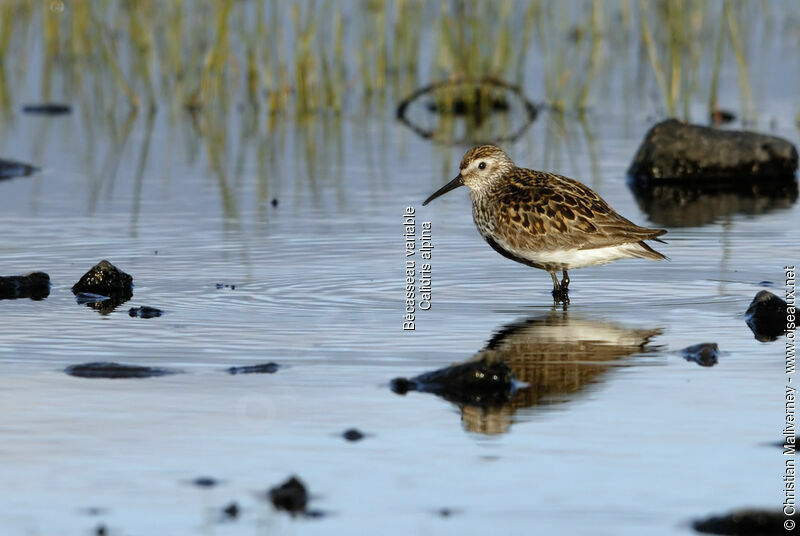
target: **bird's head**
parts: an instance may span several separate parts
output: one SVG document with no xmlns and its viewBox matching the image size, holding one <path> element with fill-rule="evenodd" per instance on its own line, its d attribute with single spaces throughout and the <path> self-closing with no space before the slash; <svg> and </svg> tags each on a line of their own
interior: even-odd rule
<svg viewBox="0 0 800 536">
<path fill-rule="evenodd" d="M 503 175 L 512 170 L 516 166 L 508 155 L 501 149 L 493 145 L 481 145 L 468 150 L 461 161 L 459 174 L 451 181 L 431 195 L 422 205 L 426 205 L 432 200 L 460 186 L 465 185 L 475 194 L 479 194 L 486 190 L 498 180 L 502 179 Z"/>
</svg>

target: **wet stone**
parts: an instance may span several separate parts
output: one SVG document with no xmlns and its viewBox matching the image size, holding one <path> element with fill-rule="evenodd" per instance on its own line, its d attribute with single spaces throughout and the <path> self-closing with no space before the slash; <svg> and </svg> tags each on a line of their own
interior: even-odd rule
<svg viewBox="0 0 800 536">
<path fill-rule="evenodd" d="M 755 295 L 745 314 L 746 323 L 753 333 L 756 339 L 762 342 L 769 342 L 774 341 L 785 333 L 787 321 L 787 303 L 781 298 L 766 290 L 762 290 Z"/>
<path fill-rule="evenodd" d="M 175 373 L 176 372 L 168 369 L 153 367 L 121 364 L 113 362 L 91 362 L 82 364 L 72 365 L 66 368 L 65 371 L 68 375 L 85 378 L 104 378 L 113 379 L 136 378 L 145 378 L 162 376 Z"/>
<path fill-rule="evenodd" d="M 144 319 L 150 318 L 159 317 L 163 314 L 162 310 L 153 307 L 145 306 L 129 308 L 129 316 L 133 317 L 146 318 Z"/>
<path fill-rule="evenodd" d="M 722 130 L 710 127 L 689 124 L 671 118 L 652 127 L 641 144 L 629 169 L 629 174 L 635 178 L 659 182 L 681 180 L 722 180 L 736 182 L 749 182 L 755 179 L 770 179 L 793 180 L 798 166 L 798 153 L 793 144 L 782 138 L 746 131 Z"/>
<path fill-rule="evenodd" d="M 239 374 L 254 374 L 262 373 L 271 374 L 276 372 L 281 367 L 274 362 L 265 363 L 256 365 L 244 366 L 236 366 L 228 368 L 227 372 L 232 375 Z"/>
<path fill-rule="evenodd" d="M 133 277 L 122 271 L 106 260 L 102 260 L 85 274 L 80 279 L 72 288 L 73 294 L 84 293 L 98 294 L 109 297 L 132 295 Z"/>
<path fill-rule="evenodd" d="M 5 179 L 30 175 L 39 169 L 29 164 L 10 160 L 0 159 L 0 179 Z"/>
<path fill-rule="evenodd" d="M 280 485 L 270 489 L 268 493 L 269 498 L 273 505 L 276 509 L 286 511 L 294 515 L 305 513 L 308 501 L 308 492 L 303 482 L 295 476 L 293 476 Z"/>
<path fill-rule="evenodd" d="M 29 104 L 23 106 L 23 112 L 30 114 L 55 115 L 62 115 L 71 113 L 72 109 L 70 105 L 58 103 L 40 103 L 38 104 Z"/>
<path fill-rule="evenodd" d="M 43 272 L 33 272 L 26 275 L 16 276 L 0 276 L 0 299 L 12 299 L 29 298 L 33 300 L 41 300 L 49 296 L 50 288 L 50 279 L 48 274 Z"/>
<path fill-rule="evenodd" d="M 353 428 L 343 431 L 342 437 L 348 441 L 353 442 L 359 441 L 366 436 L 360 430 Z"/>
<path fill-rule="evenodd" d="M 515 378 L 507 364 L 501 361 L 490 361 L 482 359 L 448 367 L 422 374 L 411 379 L 397 378 L 390 383 L 390 387 L 396 394 L 404 394 L 410 391 L 416 391 L 432 393 L 454 403 L 480 406 L 501 405 L 509 401 L 514 393 Z"/>
<path fill-rule="evenodd" d="M 681 350 L 680 353 L 686 360 L 694 362 L 702 366 L 709 367 L 717 364 L 719 355 L 718 343 L 702 343 L 690 346 Z"/>
<path fill-rule="evenodd" d="M 714 516 L 701 520 L 697 520 L 692 523 L 694 530 L 700 533 L 709 534 L 737 536 L 777 536 L 791 533 L 784 528 L 784 521 L 788 518 L 778 511 L 752 510 L 739 510 L 720 516 Z"/>
</svg>

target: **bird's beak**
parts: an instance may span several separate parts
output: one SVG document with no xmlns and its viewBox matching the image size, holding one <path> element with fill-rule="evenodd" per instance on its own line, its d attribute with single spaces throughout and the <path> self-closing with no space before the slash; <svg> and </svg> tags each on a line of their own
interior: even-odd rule
<svg viewBox="0 0 800 536">
<path fill-rule="evenodd" d="M 461 173 L 452 180 L 435 192 L 423 202 L 423 206 L 427 205 L 430 202 L 434 199 L 464 184 L 463 179 Z"/>
</svg>

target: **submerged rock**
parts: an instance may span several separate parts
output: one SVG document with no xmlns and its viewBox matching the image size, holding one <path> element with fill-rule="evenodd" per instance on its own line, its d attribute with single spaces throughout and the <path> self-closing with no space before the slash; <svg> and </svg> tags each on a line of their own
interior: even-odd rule
<svg viewBox="0 0 800 536">
<path fill-rule="evenodd" d="M 84 293 L 88 293 L 101 295 L 111 297 L 118 295 L 132 294 L 133 278 L 128 274 L 122 271 L 106 260 L 102 260 L 85 274 L 80 279 L 72 288 L 73 294 Z"/>
<path fill-rule="evenodd" d="M 763 289 L 755 295 L 745 314 L 745 320 L 757 340 L 764 342 L 774 341 L 786 332 L 787 322 L 787 303 L 776 295 Z"/>
<path fill-rule="evenodd" d="M 686 360 L 694 362 L 702 366 L 709 367 L 717 364 L 719 355 L 718 343 L 702 343 L 690 346 L 681 350 L 680 353 Z"/>
<path fill-rule="evenodd" d="M 359 430 L 354 428 L 351 428 L 342 433 L 342 437 L 348 441 L 353 442 L 359 441 L 365 437 L 365 434 Z"/>
<path fill-rule="evenodd" d="M 162 376 L 176 373 L 168 369 L 144 366 L 120 364 L 113 362 L 91 362 L 82 364 L 72 365 L 66 368 L 65 372 L 72 376 L 87 378 L 107 378 L 111 379 L 130 378 L 145 378 Z"/>
<path fill-rule="evenodd" d="M 202 476 L 203 477 L 198 477 L 191 481 L 192 484 L 198 487 L 205 488 L 210 488 L 215 486 L 219 484 L 218 480 L 212 477 Z"/>
<path fill-rule="evenodd" d="M 70 105 L 58 103 L 43 103 L 39 104 L 29 104 L 23 106 L 23 112 L 31 114 L 56 115 L 70 114 L 72 109 Z"/>
<path fill-rule="evenodd" d="M 714 342 L 704 342 L 699 344 L 695 344 L 687 347 L 680 351 L 680 353 L 686 361 L 693 361 L 699 365 L 705 367 L 712 367 L 717 364 L 717 360 L 719 357 L 719 346 Z"/>
<path fill-rule="evenodd" d="M 162 310 L 153 307 L 145 306 L 130 308 L 129 311 L 129 316 L 133 317 L 146 318 L 144 319 L 150 318 L 159 317 L 163 314 Z"/>
<path fill-rule="evenodd" d="M 29 298 L 33 300 L 41 300 L 49 296 L 50 288 L 50 279 L 48 274 L 43 272 L 33 272 L 26 275 L 18 276 L 0 276 L 0 299 L 10 299 Z"/>
<path fill-rule="evenodd" d="M 274 362 L 270 362 L 256 365 L 244 366 L 236 366 L 228 368 L 227 372 L 232 375 L 239 374 L 266 373 L 268 374 L 275 373 L 281 367 Z"/>
<path fill-rule="evenodd" d="M 784 522 L 789 518 L 779 511 L 753 510 L 739 510 L 720 516 L 713 516 L 705 519 L 693 521 L 692 525 L 696 532 L 708 534 L 739 536 L 779 536 L 791 532 L 784 527 Z"/>
<path fill-rule="evenodd" d="M 29 164 L 8 160 L 0 159 L 0 179 L 4 179 L 30 175 L 39 169 Z"/>
<path fill-rule="evenodd" d="M 639 148 L 629 169 L 629 173 L 635 178 L 654 181 L 693 180 L 728 180 L 736 182 L 748 182 L 754 179 L 793 179 L 798 166 L 798 154 L 796 148 L 788 141 L 777 137 L 746 131 L 729 131 L 685 123 L 671 118 L 652 127 Z"/>
<path fill-rule="evenodd" d="M 293 476 L 280 485 L 270 489 L 268 493 L 269 498 L 273 505 L 276 509 L 286 511 L 293 515 L 301 514 L 305 513 L 308 501 L 308 492 L 303 482 L 295 476 Z"/>
<path fill-rule="evenodd" d="M 502 361 L 490 361 L 486 359 L 480 359 L 459 364 L 422 374 L 411 379 L 399 378 L 392 380 L 390 387 L 396 394 L 404 394 L 409 391 L 416 391 L 432 393 L 452 402 L 479 406 L 486 405 L 499 405 L 508 402 L 513 395 L 515 378 L 508 365 Z"/>
</svg>

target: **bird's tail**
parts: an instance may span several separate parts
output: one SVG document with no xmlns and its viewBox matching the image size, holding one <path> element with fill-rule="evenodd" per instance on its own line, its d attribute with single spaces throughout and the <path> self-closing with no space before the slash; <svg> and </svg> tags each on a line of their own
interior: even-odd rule
<svg viewBox="0 0 800 536">
<path fill-rule="evenodd" d="M 631 257 L 655 260 L 668 260 L 668 257 L 655 250 L 643 241 L 630 244 L 629 252 Z"/>
</svg>

